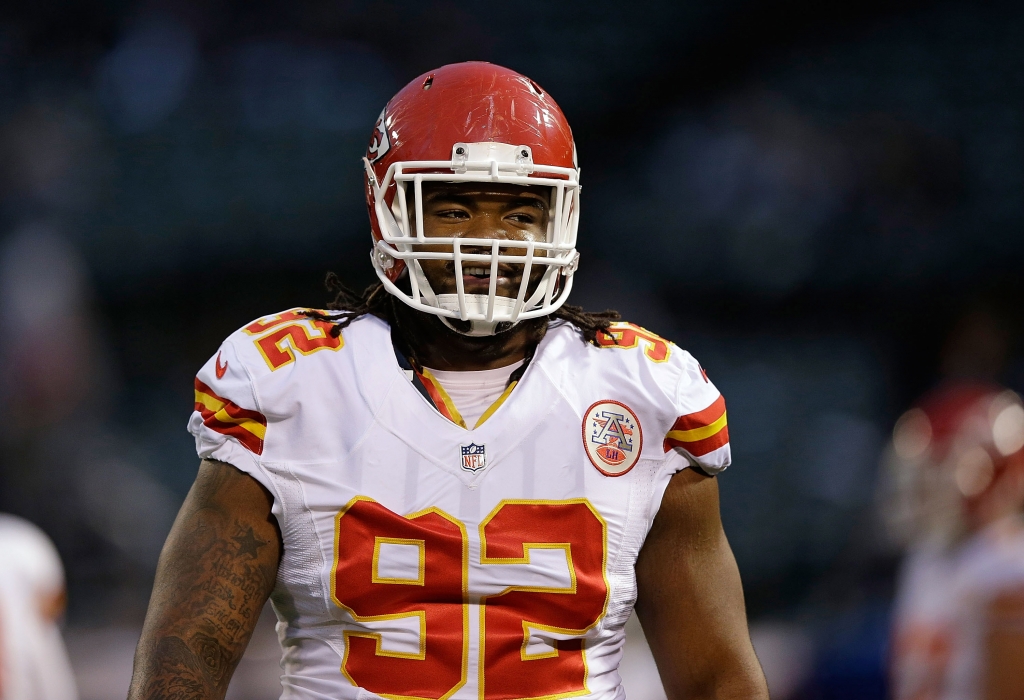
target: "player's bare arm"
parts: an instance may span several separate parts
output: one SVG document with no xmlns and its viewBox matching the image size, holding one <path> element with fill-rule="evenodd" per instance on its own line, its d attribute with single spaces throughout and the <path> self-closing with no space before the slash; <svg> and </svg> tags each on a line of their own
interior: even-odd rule
<svg viewBox="0 0 1024 700">
<path fill-rule="evenodd" d="M 751 700 L 768 697 L 767 685 L 750 641 L 739 572 L 720 520 L 717 480 L 688 468 L 672 477 L 636 565 L 638 592 L 636 608 L 670 700 L 681 699 Z"/>
<path fill-rule="evenodd" d="M 161 555 L 149 609 L 135 658 L 134 673 L 129 696 L 131 700 L 182 700 L 223 698 L 233 671 L 243 653 L 264 604 L 273 588 L 282 549 L 278 528 L 271 513 L 272 498 L 256 480 L 226 463 L 203 460 L 196 480 L 179 513 Z"/>
</svg>

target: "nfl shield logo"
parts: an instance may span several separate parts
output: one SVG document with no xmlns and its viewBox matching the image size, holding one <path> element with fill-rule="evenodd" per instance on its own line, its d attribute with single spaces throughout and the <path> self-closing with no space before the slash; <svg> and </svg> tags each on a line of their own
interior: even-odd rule
<svg viewBox="0 0 1024 700">
<path fill-rule="evenodd" d="M 485 445 L 472 444 L 461 446 L 461 469 L 471 472 L 476 472 L 486 467 L 486 449 Z"/>
</svg>

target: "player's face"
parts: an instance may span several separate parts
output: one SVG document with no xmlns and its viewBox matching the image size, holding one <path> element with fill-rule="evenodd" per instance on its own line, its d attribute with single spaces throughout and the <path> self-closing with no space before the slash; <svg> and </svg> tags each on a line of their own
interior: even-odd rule
<svg viewBox="0 0 1024 700">
<path fill-rule="evenodd" d="M 426 237 L 492 239 L 545 242 L 548 225 L 549 204 L 546 190 L 533 187 L 493 183 L 424 183 L 423 205 L 424 233 Z M 438 294 L 456 293 L 455 266 L 452 260 L 422 260 L 420 264 L 431 286 Z M 488 294 L 490 282 L 490 268 L 484 263 L 463 263 L 463 283 L 466 294 Z M 515 298 L 522 279 L 523 265 L 502 263 L 498 266 L 497 295 Z M 462 252 L 489 254 L 491 248 L 479 246 L 462 246 Z M 451 251 L 451 245 L 425 246 L 423 250 Z M 543 272 L 542 266 L 534 266 L 531 277 L 539 279 Z M 505 249 L 508 254 L 516 254 L 526 249 Z M 535 255 L 544 255 L 543 251 L 537 251 Z"/>
</svg>

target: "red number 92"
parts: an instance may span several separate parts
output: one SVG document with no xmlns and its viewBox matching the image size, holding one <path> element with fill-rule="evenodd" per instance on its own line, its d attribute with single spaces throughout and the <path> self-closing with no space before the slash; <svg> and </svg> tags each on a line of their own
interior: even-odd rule
<svg viewBox="0 0 1024 700">
<path fill-rule="evenodd" d="M 464 685 L 468 677 L 471 608 L 478 608 L 480 618 L 479 665 L 479 696 L 484 700 L 575 696 L 588 693 L 582 636 L 604 616 L 608 597 L 605 523 L 585 499 L 558 501 L 504 501 L 480 524 L 480 569 L 482 581 L 476 592 L 471 590 L 467 533 L 461 522 L 435 508 L 401 517 L 370 499 L 356 497 L 336 518 L 337 557 L 332 578 L 332 597 L 361 627 L 345 632 L 346 648 L 341 670 L 352 683 L 382 696 L 404 700 L 444 700 Z"/>
</svg>

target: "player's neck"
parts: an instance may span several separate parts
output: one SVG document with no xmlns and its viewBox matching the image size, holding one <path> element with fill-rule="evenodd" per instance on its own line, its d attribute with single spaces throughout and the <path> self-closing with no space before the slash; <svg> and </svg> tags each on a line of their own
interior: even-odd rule
<svg viewBox="0 0 1024 700">
<path fill-rule="evenodd" d="M 473 371 L 494 369 L 510 365 L 523 359 L 532 352 L 546 331 L 546 319 L 519 323 L 507 332 L 485 337 L 471 337 L 455 332 L 443 324 L 438 317 L 411 309 L 399 308 L 397 312 L 400 316 L 393 332 L 400 347 L 404 345 L 421 365 L 445 371 Z"/>
</svg>

